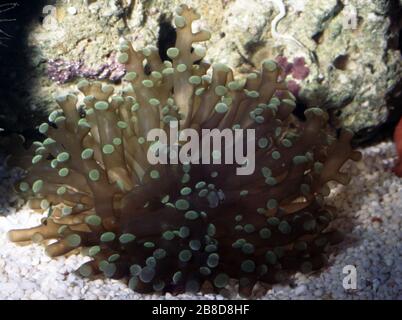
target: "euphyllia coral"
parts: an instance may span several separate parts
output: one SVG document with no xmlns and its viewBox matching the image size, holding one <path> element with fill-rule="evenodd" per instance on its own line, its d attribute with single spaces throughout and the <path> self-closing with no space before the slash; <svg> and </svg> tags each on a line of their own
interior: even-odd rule
<svg viewBox="0 0 402 320">
<path fill-rule="evenodd" d="M 329 245 L 340 238 L 329 226 L 334 217 L 334 209 L 325 205 L 322 198 L 330 193 L 326 182 L 333 180 L 346 184 L 350 178 L 339 170 L 347 159 L 359 160 L 360 154 L 350 148 L 351 132 L 343 131 L 338 139 L 329 134 L 326 113 L 317 107 L 305 111 L 306 121 L 301 121 L 292 115 L 295 105 L 294 95 L 287 91 L 286 83 L 278 77 L 282 72 L 276 62 L 269 60 L 264 62 L 261 70 L 250 74 L 244 79 L 235 79 L 231 69 L 221 64 L 210 65 L 203 61 L 205 50 L 192 44 L 210 39 L 207 31 L 191 32 L 192 22 L 200 17 L 194 11 L 183 4 L 177 11 L 175 21 L 177 36 L 175 47 L 166 50 L 170 61 L 161 61 L 158 50 L 151 47 L 136 52 L 128 42 L 121 44 L 119 60 L 128 69 L 125 76 L 126 88 L 114 94 L 114 86 L 83 80 L 78 84 L 80 95 L 70 94 L 56 99 L 63 111 L 54 111 L 38 130 L 48 138 L 33 145 L 34 156 L 26 156 L 20 160 L 29 172 L 19 187 L 30 199 L 31 208 L 49 213 L 39 226 L 30 229 L 9 231 L 10 240 L 17 242 L 31 240 L 44 243 L 48 254 L 53 257 L 66 254 L 80 247 L 93 259 L 78 268 L 82 276 L 93 277 L 101 274 L 115 279 L 126 278 L 131 289 L 141 292 L 195 292 L 211 284 L 217 292 L 225 287 L 231 278 L 239 280 L 239 291 L 248 296 L 257 281 L 272 283 L 284 280 L 287 274 L 298 270 L 307 273 L 322 267 L 326 261 L 325 253 Z M 171 122 L 179 120 L 179 130 L 192 127 L 200 134 L 202 129 L 253 129 L 256 137 L 255 170 L 252 175 L 236 175 L 237 164 L 150 164 L 146 153 L 155 146 L 145 138 L 151 129 L 161 128 L 167 131 Z M 58 241 L 49 243 L 50 238 Z"/>
</svg>

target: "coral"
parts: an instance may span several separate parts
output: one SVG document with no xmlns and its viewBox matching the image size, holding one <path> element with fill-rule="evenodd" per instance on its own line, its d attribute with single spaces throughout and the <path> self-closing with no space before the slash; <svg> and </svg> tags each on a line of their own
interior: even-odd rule
<svg viewBox="0 0 402 320">
<path fill-rule="evenodd" d="M 401 177 L 402 177 L 402 117 L 395 129 L 394 134 L 394 140 L 397 152 L 397 153 L 399 157 L 398 161 L 393 170 L 395 174 Z"/>
<path fill-rule="evenodd" d="M 351 132 L 342 130 L 338 140 L 329 133 L 326 113 L 317 107 L 306 110 L 306 121 L 302 122 L 292 115 L 295 105 L 294 96 L 287 90 L 285 81 L 279 78 L 281 71 L 276 62 L 267 59 L 260 70 L 250 74 L 244 79 L 235 79 L 232 70 L 223 64 L 210 65 L 203 61 L 205 50 L 192 44 L 210 39 L 207 31 L 191 32 L 192 22 L 200 17 L 195 11 L 183 5 L 178 8 L 175 20 L 177 36 L 175 47 L 167 49 L 168 61 L 161 61 L 157 48 L 149 47 L 137 52 L 127 41 L 121 45 L 118 61 L 126 66 L 125 88 L 115 94 L 113 85 L 83 80 L 77 86 L 82 95 L 69 94 L 56 99 L 62 110 L 51 112 L 48 123 L 40 124 L 39 131 L 48 137 L 42 142 L 35 142 L 32 147 L 35 156 L 20 157 L 21 166 L 27 167 L 28 175 L 18 186 L 30 199 L 31 208 L 47 213 L 41 225 L 29 229 L 9 231 L 9 238 L 16 242 L 32 240 L 46 244 L 46 252 L 52 257 L 66 254 L 81 247 L 93 259 L 79 267 L 79 274 L 89 277 L 101 275 L 117 279 L 128 278 L 129 287 L 139 292 L 194 292 L 212 286 L 217 292 L 225 287 L 230 277 L 239 280 L 239 291 L 249 296 L 256 281 L 272 283 L 284 280 L 289 273 L 299 270 L 308 273 L 321 268 L 326 262 L 325 252 L 330 244 L 339 240 L 339 234 L 329 226 L 334 217 L 334 209 L 325 205 L 322 200 L 330 193 L 326 182 L 333 180 L 346 184 L 350 177 L 339 170 L 347 159 L 360 160 L 360 154 L 350 148 Z M 147 134 L 154 128 L 168 129 L 173 120 L 180 120 L 179 129 L 191 128 L 200 133 L 202 129 L 252 129 L 256 135 L 255 171 L 250 175 L 236 175 L 236 164 L 150 164 L 146 154 L 156 145 L 146 140 Z M 282 98 L 274 97 L 279 90 Z"/>
</svg>

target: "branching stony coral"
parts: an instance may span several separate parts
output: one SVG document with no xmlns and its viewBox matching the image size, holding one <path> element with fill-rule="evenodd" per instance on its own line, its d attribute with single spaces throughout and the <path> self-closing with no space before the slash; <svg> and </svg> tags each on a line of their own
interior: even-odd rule
<svg viewBox="0 0 402 320">
<path fill-rule="evenodd" d="M 218 291 L 226 286 L 230 278 L 239 279 L 239 292 L 249 296 L 256 281 L 272 283 L 284 280 L 287 274 L 299 270 L 308 273 L 322 267 L 326 262 L 325 251 L 339 236 L 328 227 L 334 216 L 333 209 L 323 204 L 323 197 L 330 193 L 326 183 L 331 180 L 348 183 L 348 175 L 339 171 L 347 159 L 358 160 L 361 155 L 350 147 L 351 132 L 343 131 L 338 140 L 327 133 L 327 113 L 316 107 L 306 110 L 306 121 L 301 122 L 292 115 L 295 105 L 294 97 L 286 89 L 286 84 L 278 80 L 280 69 L 274 61 L 264 61 L 261 71 L 249 74 L 245 80 L 235 79 L 231 69 L 221 64 L 209 65 L 202 60 L 206 50 L 191 45 L 210 38 L 208 31 L 192 33 L 191 23 L 200 17 L 191 9 L 183 5 L 178 9 L 176 18 L 177 38 L 175 47 L 166 51 L 171 61 L 161 61 L 156 48 L 147 48 L 136 52 L 129 43 L 122 44 L 119 62 L 126 64 L 126 88 L 114 95 L 114 87 L 97 82 L 80 81 L 78 88 L 84 96 L 71 94 L 56 99 L 62 110 L 49 114 L 50 124 L 44 123 L 38 129 L 48 137 L 42 142 L 35 142 L 33 148 L 36 155 L 19 159 L 28 169 L 28 175 L 18 187 L 30 197 L 30 208 L 49 212 L 40 225 L 30 229 L 9 231 L 11 241 L 27 241 L 44 242 L 49 256 L 60 256 L 81 247 L 93 258 L 79 268 L 80 275 L 89 277 L 104 276 L 118 279 L 126 278 L 130 287 L 139 292 L 195 292 L 209 286 Z M 252 175 L 236 175 L 236 165 L 220 164 L 149 164 L 146 152 L 154 145 L 146 140 L 147 133 L 154 128 L 167 129 L 173 120 L 180 120 L 180 129 L 193 128 L 199 132 L 203 129 L 255 129 L 257 145 L 255 157 L 256 169 Z M 207 75 L 208 69 L 212 69 L 212 75 Z"/>
</svg>

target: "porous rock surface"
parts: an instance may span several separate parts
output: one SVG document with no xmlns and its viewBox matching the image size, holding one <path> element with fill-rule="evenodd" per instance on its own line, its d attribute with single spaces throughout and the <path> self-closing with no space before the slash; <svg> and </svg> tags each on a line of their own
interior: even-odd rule
<svg viewBox="0 0 402 320">
<path fill-rule="evenodd" d="M 306 0 L 174 0 L 170 1 L 156 0 L 147 1 L 63 0 L 55 7 L 46 8 L 43 22 L 33 24 L 29 39 L 32 59 L 37 65 L 38 80 L 31 91 L 30 99 L 36 104 L 52 109 L 56 106 L 50 98 L 53 93 L 70 90 L 76 78 L 83 76 L 116 81 L 123 73 L 114 59 L 114 53 L 122 37 L 133 40 L 137 49 L 147 45 L 156 45 L 160 31 L 165 34 L 164 41 L 169 42 L 169 30 L 164 22 L 169 22 L 177 5 L 183 2 L 195 7 L 202 16 L 198 26 L 207 27 L 212 31 L 212 38 L 207 44 L 208 51 L 206 58 L 211 62 L 221 62 L 229 65 L 238 73 L 247 72 L 259 66 L 264 59 L 283 55 L 290 61 L 297 57 L 303 57 L 310 69 L 309 76 L 303 80 L 297 80 L 301 87 L 299 98 L 307 106 L 319 106 L 329 109 L 340 109 L 340 124 L 356 131 L 374 128 L 386 122 L 390 107 L 389 98 L 398 94 L 397 87 L 402 75 L 401 54 L 398 48 L 398 33 L 401 27 L 400 22 L 394 16 L 401 7 L 401 2 L 386 0 L 369 1 L 363 0 L 330 0 L 326 1 Z"/>
</svg>

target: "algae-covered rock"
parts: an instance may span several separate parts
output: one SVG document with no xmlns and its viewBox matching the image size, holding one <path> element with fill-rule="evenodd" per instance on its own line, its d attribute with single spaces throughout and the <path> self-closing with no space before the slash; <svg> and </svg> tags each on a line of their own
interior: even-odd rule
<svg viewBox="0 0 402 320">
<path fill-rule="evenodd" d="M 238 73 L 246 73 L 258 66 L 265 58 L 277 58 L 290 68 L 302 60 L 301 71 L 288 71 L 288 79 L 304 106 L 317 106 L 341 112 L 332 112 L 339 116 L 339 126 L 345 126 L 356 132 L 377 127 L 386 122 L 390 108 L 396 107 L 389 104 L 391 97 L 396 95 L 396 89 L 401 80 L 402 70 L 398 34 L 401 27 L 398 17 L 402 6 L 400 2 L 388 0 L 367 1 L 363 0 L 219 0 L 193 0 L 184 2 L 196 8 L 201 16 L 195 28 L 208 27 L 213 35 L 206 45 L 209 49 L 206 58 L 211 62 L 218 61 L 228 64 Z M 157 44 L 161 47 L 167 47 L 175 40 L 171 30 L 172 10 L 184 0 L 120 0 L 63 0 L 43 8 L 42 21 L 38 20 L 32 25 L 29 36 L 30 58 L 37 66 L 34 71 L 37 77 L 29 96 L 31 104 L 52 110 L 55 106 L 51 101 L 55 92 L 70 90 L 79 78 L 105 79 L 117 83 L 124 74 L 124 68 L 116 61 L 115 53 L 120 41 L 124 38 L 131 41 L 138 47 Z"/>
</svg>

